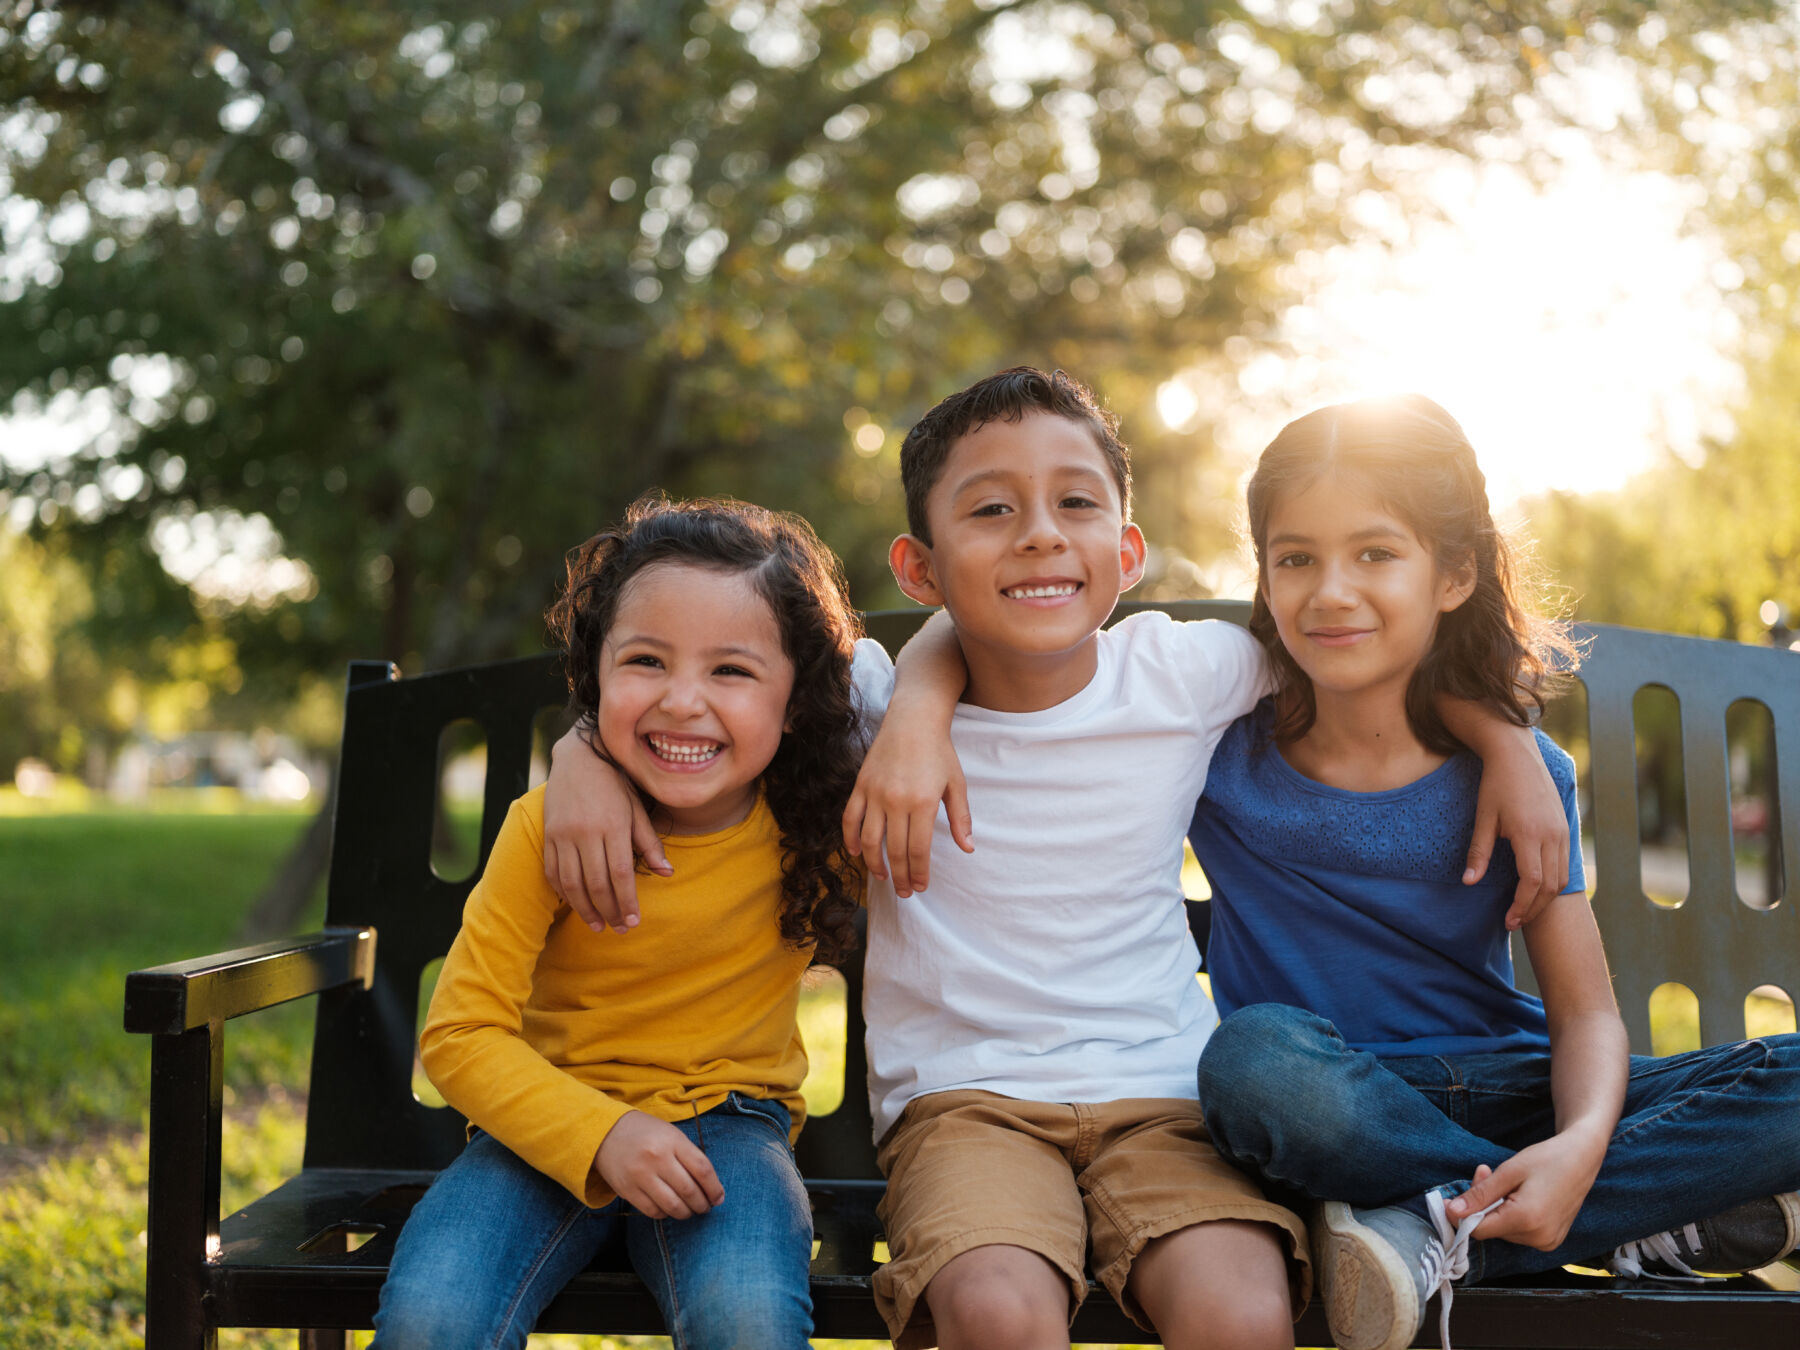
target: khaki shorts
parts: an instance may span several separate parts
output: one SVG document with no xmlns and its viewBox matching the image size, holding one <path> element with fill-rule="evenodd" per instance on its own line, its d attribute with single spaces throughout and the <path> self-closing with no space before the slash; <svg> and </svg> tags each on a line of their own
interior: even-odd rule
<svg viewBox="0 0 1800 1350">
<path fill-rule="evenodd" d="M 889 1184 L 879 1208 L 891 1257 L 873 1276 L 874 1297 L 898 1350 L 936 1344 L 924 1289 L 950 1259 L 981 1246 L 1001 1244 L 1023 1247 L 1048 1259 L 1070 1282 L 1070 1318 L 1086 1294 L 1088 1254 L 1097 1279 L 1140 1326 L 1150 1326 L 1125 1289 L 1132 1262 L 1150 1240 L 1206 1221 L 1245 1220 L 1269 1223 L 1286 1234 L 1291 1295 L 1297 1317 L 1310 1293 L 1311 1277 L 1305 1226 L 1290 1210 L 1269 1200 L 1248 1176 L 1219 1156 L 1207 1137 L 1198 1103 L 1176 1098 L 1066 1104 L 1026 1101 L 975 1090 L 951 1090 L 916 1098 L 881 1141 L 877 1160 Z"/>
</svg>

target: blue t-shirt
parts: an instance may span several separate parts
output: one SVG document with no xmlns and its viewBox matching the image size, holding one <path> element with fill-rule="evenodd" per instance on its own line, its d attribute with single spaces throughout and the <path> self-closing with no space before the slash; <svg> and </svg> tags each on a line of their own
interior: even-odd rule
<svg viewBox="0 0 1800 1350">
<path fill-rule="evenodd" d="M 1229 728 L 1215 750 L 1189 838 L 1213 888 L 1212 928 L 1206 964 L 1221 1015 L 1251 1003 L 1274 1002 L 1306 1008 L 1331 1021 L 1351 1046 L 1385 1057 L 1549 1049 L 1542 1001 L 1515 988 L 1505 915 L 1518 883 L 1512 849 L 1501 841 L 1483 879 L 1473 887 L 1462 884 L 1482 764 L 1465 751 L 1411 784 L 1382 792 L 1353 792 L 1318 783 L 1290 767 L 1272 739 L 1273 702 L 1267 699 Z M 1580 840 L 1573 760 L 1539 730 L 1538 744 L 1566 807 L 1571 841 Z M 1579 849 L 1571 848 L 1569 891 L 1584 889 Z"/>
</svg>

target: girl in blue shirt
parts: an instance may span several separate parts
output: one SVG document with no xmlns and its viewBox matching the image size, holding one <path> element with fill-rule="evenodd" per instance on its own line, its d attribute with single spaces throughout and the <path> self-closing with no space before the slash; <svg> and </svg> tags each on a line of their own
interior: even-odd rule
<svg viewBox="0 0 1800 1350">
<path fill-rule="evenodd" d="M 1479 885 L 1463 884 L 1479 768 L 1434 712 L 1443 694 L 1480 702 L 1525 726 L 1574 656 L 1564 632 L 1522 605 L 1510 551 L 1489 515 L 1484 479 L 1461 427 L 1431 400 L 1413 396 L 1324 407 L 1288 425 L 1263 453 L 1247 495 L 1259 580 L 1250 623 L 1278 671 L 1278 692 L 1231 728 L 1216 751 L 1190 836 L 1215 890 L 1209 968 L 1223 1020 L 1198 1068 L 1205 1119 L 1220 1151 L 1289 1197 L 1320 1202 L 1312 1233 L 1329 1322 L 1342 1350 L 1397 1350 L 1414 1342 L 1429 1297 L 1441 1291 L 1445 1346 L 1452 1284 L 1545 1270 L 1573 1261 L 1639 1275 L 1749 1269 L 1777 1260 L 1800 1244 L 1800 1037 L 1784 1036 L 1658 1059 L 1630 1056 L 1575 850 L 1568 886 L 1522 925 L 1542 1001 L 1513 987 L 1507 914 L 1516 874 L 1503 847 Z M 1578 838 L 1572 762 L 1540 732 L 1539 745 Z"/>
</svg>

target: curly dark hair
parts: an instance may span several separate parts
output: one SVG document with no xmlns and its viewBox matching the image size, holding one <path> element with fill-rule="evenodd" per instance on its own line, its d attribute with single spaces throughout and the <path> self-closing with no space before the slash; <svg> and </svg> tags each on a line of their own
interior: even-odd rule
<svg viewBox="0 0 1800 1350">
<path fill-rule="evenodd" d="M 1101 406 L 1093 391 L 1061 369 L 1049 374 L 1029 366 L 1005 369 L 941 400 L 908 431 L 901 448 L 900 461 L 910 533 L 929 547 L 932 538 L 925 503 L 957 441 L 992 421 L 1019 422 L 1029 413 L 1044 412 L 1074 421 L 1090 430 L 1119 489 L 1123 518 L 1130 519 L 1132 481 L 1129 452 L 1118 434 L 1118 417 Z"/>
<path fill-rule="evenodd" d="M 1579 653 L 1563 622 L 1538 612 L 1529 595 L 1535 588 L 1520 553 L 1492 520 L 1483 473 L 1462 427 L 1438 403 L 1417 394 L 1367 399 L 1324 407 L 1290 422 L 1264 450 L 1246 492 L 1248 524 L 1259 576 L 1249 627 L 1268 652 L 1282 695 L 1272 736 L 1283 743 L 1304 736 L 1317 716 L 1312 685 L 1281 641 L 1265 597 L 1269 517 L 1278 502 L 1304 489 L 1328 470 L 1352 473 L 1420 537 L 1444 574 L 1473 569 L 1474 589 L 1466 601 L 1440 617 L 1434 643 L 1410 678 L 1405 700 L 1409 725 L 1423 745 L 1445 755 L 1462 747 L 1443 724 L 1435 703 L 1442 694 L 1487 706 L 1517 725 L 1528 725 L 1579 664 Z"/>
<path fill-rule="evenodd" d="M 760 783 L 779 830 L 783 851 L 781 933 L 794 946 L 812 946 L 816 961 L 837 962 L 852 948 L 862 872 L 844 849 L 840 822 L 860 765 L 861 740 L 851 696 L 851 649 L 862 632 L 839 561 L 802 518 L 731 500 L 699 499 L 672 501 L 654 493 L 635 502 L 618 525 L 592 537 L 567 555 L 567 585 L 545 618 L 563 652 L 572 710 L 596 754 L 600 651 L 629 581 L 650 566 L 678 563 L 745 575 L 768 604 L 795 674 L 785 733 Z"/>
</svg>

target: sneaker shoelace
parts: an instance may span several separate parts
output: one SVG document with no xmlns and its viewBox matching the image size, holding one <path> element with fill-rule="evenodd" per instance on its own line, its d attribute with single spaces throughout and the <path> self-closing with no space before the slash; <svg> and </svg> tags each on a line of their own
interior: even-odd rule
<svg viewBox="0 0 1800 1350">
<path fill-rule="evenodd" d="M 1663 1279 L 1668 1281 L 1704 1283 L 1704 1279 L 1685 1262 L 1674 1229 L 1656 1233 L 1642 1239 L 1627 1242 L 1618 1247 L 1608 1266 L 1616 1274 L 1630 1277 Z M 1687 1251 L 1699 1255 L 1701 1244 L 1696 1225 L 1691 1223 L 1679 1230 L 1687 1245 Z M 1657 1265 L 1674 1268 L 1679 1274 L 1653 1268 Z"/>
<path fill-rule="evenodd" d="M 1426 1193 L 1427 1207 L 1439 1240 L 1427 1244 L 1420 1258 L 1427 1299 L 1434 1293 L 1440 1295 L 1440 1344 L 1444 1350 L 1452 1350 L 1449 1332 L 1449 1320 L 1454 1291 L 1454 1281 L 1467 1274 L 1469 1267 L 1469 1245 L 1481 1220 L 1504 1202 L 1504 1198 L 1468 1215 L 1453 1226 L 1443 1207 L 1448 1198 L 1436 1191 Z"/>
</svg>

